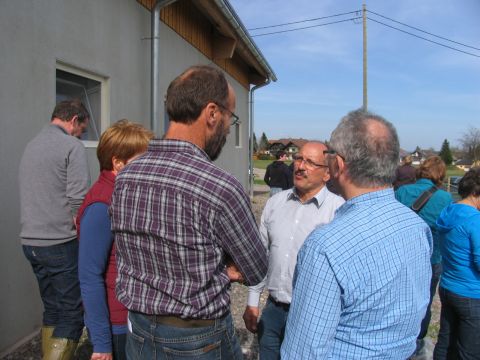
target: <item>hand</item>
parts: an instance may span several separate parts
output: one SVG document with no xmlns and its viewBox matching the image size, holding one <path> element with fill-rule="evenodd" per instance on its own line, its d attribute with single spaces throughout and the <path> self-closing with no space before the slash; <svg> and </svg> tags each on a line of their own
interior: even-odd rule
<svg viewBox="0 0 480 360">
<path fill-rule="evenodd" d="M 257 332 L 257 326 L 259 314 L 259 307 L 249 306 L 247 306 L 243 315 L 243 319 L 246 327 L 250 332 L 255 333 Z"/>
<path fill-rule="evenodd" d="M 244 281 L 243 275 L 240 272 L 235 264 L 230 262 L 231 263 L 227 263 L 226 268 L 227 274 L 231 282 L 236 282 L 243 283 Z"/>
<path fill-rule="evenodd" d="M 112 353 L 93 353 L 91 357 L 91 360 L 113 360 L 113 358 Z"/>
</svg>

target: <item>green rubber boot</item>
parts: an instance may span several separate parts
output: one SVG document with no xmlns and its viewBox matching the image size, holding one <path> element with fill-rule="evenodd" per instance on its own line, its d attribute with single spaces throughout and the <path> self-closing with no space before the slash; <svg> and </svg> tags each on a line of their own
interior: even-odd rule
<svg viewBox="0 0 480 360">
<path fill-rule="evenodd" d="M 70 339 L 50 337 L 46 350 L 43 356 L 42 360 L 72 360 L 76 349 L 78 344 L 78 342 Z"/>
<path fill-rule="evenodd" d="M 41 333 L 42 351 L 42 355 L 44 355 L 46 353 L 49 342 L 50 339 L 53 333 L 55 327 L 53 326 L 42 326 Z"/>
</svg>

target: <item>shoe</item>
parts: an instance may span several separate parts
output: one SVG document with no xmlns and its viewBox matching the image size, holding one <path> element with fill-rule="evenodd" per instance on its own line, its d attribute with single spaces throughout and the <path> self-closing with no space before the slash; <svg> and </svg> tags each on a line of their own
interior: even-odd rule
<svg viewBox="0 0 480 360">
<path fill-rule="evenodd" d="M 72 360 L 76 349 L 79 342 L 70 339 L 62 338 L 50 337 L 46 351 L 43 356 L 42 360 Z"/>
</svg>

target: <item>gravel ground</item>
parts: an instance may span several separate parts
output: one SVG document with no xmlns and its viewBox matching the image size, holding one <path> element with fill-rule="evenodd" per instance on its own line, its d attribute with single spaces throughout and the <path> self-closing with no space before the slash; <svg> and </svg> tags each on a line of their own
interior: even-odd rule
<svg viewBox="0 0 480 360">
<path fill-rule="evenodd" d="M 255 336 L 245 328 L 242 317 L 245 308 L 247 295 L 247 288 L 239 284 L 233 284 L 231 292 L 231 308 L 237 334 L 240 340 L 245 360 L 250 360 L 257 359 L 258 355 L 258 344 Z M 40 334 L 29 342 L 10 354 L 3 358 L 7 360 L 41 360 L 41 343 Z M 262 210 L 268 198 L 268 188 L 258 187 L 255 192 L 252 206 L 258 223 L 259 222 Z M 440 303 L 437 296 L 432 306 L 432 319 L 428 335 L 431 339 L 432 346 L 436 343 L 436 339 L 439 327 Z M 88 360 L 92 350 L 88 340 L 84 340 L 83 345 L 77 349 L 75 359 L 80 360 Z M 266 300 L 266 293 L 264 293 L 261 299 L 263 305 Z M 83 339 L 87 338 L 85 333 Z"/>
</svg>

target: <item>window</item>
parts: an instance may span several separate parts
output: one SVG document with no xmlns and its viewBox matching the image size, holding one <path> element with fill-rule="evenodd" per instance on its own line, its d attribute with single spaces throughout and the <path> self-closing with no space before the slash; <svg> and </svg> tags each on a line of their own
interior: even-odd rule
<svg viewBox="0 0 480 360">
<path fill-rule="evenodd" d="M 235 124 L 234 129 L 235 135 L 234 133 L 235 139 L 235 146 L 237 147 L 241 147 L 240 140 L 240 123 L 236 123 L 238 124 Z"/>
<path fill-rule="evenodd" d="M 95 147 L 102 131 L 102 124 L 104 129 L 108 124 L 108 120 L 109 116 L 107 104 L 108 86 L 108 82 L 105 78 L 82 71 L 75 68 L 71 68 L 66 65 L 57 63 L 56 76 L 56 103 L 73 98 L 79 98 L 83 103 L 87 109 L 90 115 L 90 119 L 87 130 L 80 138 L 86 142 L 93 141 Z"/>
</svg>

